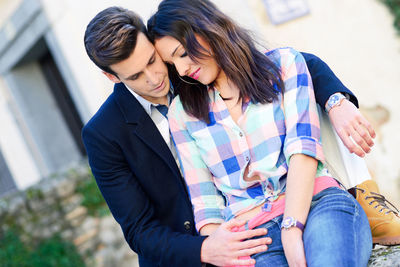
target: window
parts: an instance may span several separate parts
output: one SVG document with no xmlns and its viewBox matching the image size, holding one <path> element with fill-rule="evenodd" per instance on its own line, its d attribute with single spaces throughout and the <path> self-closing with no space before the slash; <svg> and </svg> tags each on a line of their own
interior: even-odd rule
<svg viewBox="0 0 400 267">
<path fill-rule="evenodd" d="M 305 15 L 309 13 L 309 9 L 306 0 L 263 0 L 266 7 L 268 15 L 272 23 L 277 25 L 288 21 Z"/>
</svg>

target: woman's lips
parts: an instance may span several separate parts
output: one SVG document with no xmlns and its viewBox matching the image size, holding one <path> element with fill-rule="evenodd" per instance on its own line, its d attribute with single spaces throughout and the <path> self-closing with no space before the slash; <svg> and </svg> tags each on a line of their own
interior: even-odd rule
<svg viewBox="0 0 400 267">
<path fill-rule="evenodd" d="M 196 80 L 200 77 L 199 76 L 200 69 L 199 67 L 196 71 L 189 75 L 190 77 Z"/>
</svg>

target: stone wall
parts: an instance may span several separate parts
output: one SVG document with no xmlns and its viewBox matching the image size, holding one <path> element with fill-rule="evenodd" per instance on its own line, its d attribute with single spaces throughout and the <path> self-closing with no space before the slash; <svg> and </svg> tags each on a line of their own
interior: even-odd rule
<svg viewBox="0 0 400 267">
<path fill-rule="evenodd" d="M 0 199 L 0 240 L 3 233 L 12 227 L 20 228 L 20 237 L 24 243 L 30 243 L 49 238 L 55 234 L 59 234 L 63 239 L 71 242 L 76 246 L 79 253 L 83 258 L 87 266 L 105 267 L 112 266 L 124 267 L 133 266 L 138 266 L 137 256 L 126 243 L 119 226 L 111 216 L 103 202 L 99 204 L 86 203 L 82 191 L 84 185 L 94 181 L 92 176 L 87 166 L 83 165 L 65 174 L 43 180 L 38 184 L 23 192 L 16 192 Z M 373 252 L 368 266 L 400 266 L 400 247 L 389 248 L 385 247 L 377 247 Z M 95 186 L 88 190 L 84 192 L 91 196 L 99 194 Z"/>
<path fill-rule="evenodd" d="M 137 256 L 126 243 L 121 230 L 119 226 L 108 212 L 103 216 L 96 215 L 96 207 L 83 205 L 84 196 L 79 191 L 79 186 L 93 179 L 87 167 L 81 166 L 65 174 L 43 180 L 38 184 L 23 192 L 16 192 L 0 199 L 0 238 L 4 232 L 11 228 L 17 228 L 21 239 L 24 243 L 31 244 L 58 234 L 64 239 L 73 243 L 84 260 L 87 266 L 137 266 Z"/>
</svg>

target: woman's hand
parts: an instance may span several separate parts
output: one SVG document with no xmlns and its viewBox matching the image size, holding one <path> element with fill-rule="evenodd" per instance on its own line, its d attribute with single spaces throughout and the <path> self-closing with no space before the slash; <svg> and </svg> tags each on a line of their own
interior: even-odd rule
<svg viewBox="0 0 400 267">
<path fill-rule="evenodd" d="M 302 235 L 303 234 L 301 230 L 295 227 L 292 227 L 288 229 L 282 229 L 281 233 L 282 243 L 284 250 L 285 255 L 287 260 L 290 267 L 303 267 L 307 266 L 305 256 Z"/>
</svg>

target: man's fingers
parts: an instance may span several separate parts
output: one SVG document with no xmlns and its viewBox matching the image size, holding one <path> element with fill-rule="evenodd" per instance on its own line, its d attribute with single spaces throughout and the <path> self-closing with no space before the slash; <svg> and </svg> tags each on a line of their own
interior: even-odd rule
<svg viewBox="0 0 400 267">
<path fill-rule="evenodd" d="M 239 256 L 237 257 L 242 257 L 247 256 L 254 255 L 254 254 L 266 251 L 268 248 L 268 246 L 266 245 L 261 245 L 259 246 L 247 249 L 245 249 L 238 251 L 237 255 Z"/>
<path fill-rule="evenodd" d="M 357 147 L 353 141 L 351 140 L 350 135 L 346 130 L 342 129 L 337 131 L 340 138 L 344 144 L 347 149 L 348 149 L 350 153 L 354 153 L 361 157 L 362 157 L 364 153 L 362 151 L 359 147 L 357 150 Z"/>
<path fill-rule="evenodd" d="M 229 221 L 222 224 L 221 227 L 225 227 L 224 228 L 229 230 L 235 227 L 239 227 L 244 225 L 246 222 L 246 221 L 238 219 L 233 219 Z"/>
<path fill-rule="evenodd" d="M 263 236 L 267 234 L 267 232 L 268 232 L 266 228 L 257 228 L 259 229 L 248 230 L 236 233 L 236 234 L 235 238 L 237 238 L 237 240 L 244 240 L 259 236 Z M 247 242 L 246 240 L 245 242 Z"/>
<path fill-rule="evenodd" d="M 368 132 L 366 128 L 362 127 L 364 126 L 360 124 L 356 124 L 354 127 L 355 130 L 367 145 L 367 149 L 366 151 L 363 146 L 363 150 L 367 153 L 369 153 L 371 149 L 370 148 L 374 143 L 371 137 L 369 132 Z"/>
<path fill-rule="evenodd" d="M 361 117 L 359 120 L 359 121 L 361 124 L 362 125 L 368 130 L 369 134 L 372 138 L 375 138 L 376 136 L 376 134 L 372 126 L 365 118 Z"/>
<path fill-rule="evenodd" d="M 249 257 L 246 257 L 242 259 L 236 258 L 238 259 L 232 259 L 234 260 L 230 261 L 228 265 L 231 266 L 242 266 L 255 265 L 256 261 L 253 259 Z"/>
<path fill-rule="evenodd" d="M 359 132 L 354 129 L 351 129 L 350 131 L 351 137 L 356 144 L 359 145 L 355 148 L 358 150 L 361 150 L 362 155 L 363 153 L 362 157 L 365 155 L 364 152 L 367 153 L 371 152 L 370 151 L 370 148 L 368 144 L 365 141 L 360 135 Z M 355 153 L 358 155 L 356 152 Z"/>
<path fill-rule="evenodd" d="M 262 238 L 254 239 L 243 241 L 238 243 L 237 248 L 239 250 L 245 250 L 254 248 L 268 244 L 270 244 L 272 243 L 272 239 L 269 237 L 264 237 Z M 243 255 L 238 255 L 241 256 Z"/>
</svg>

